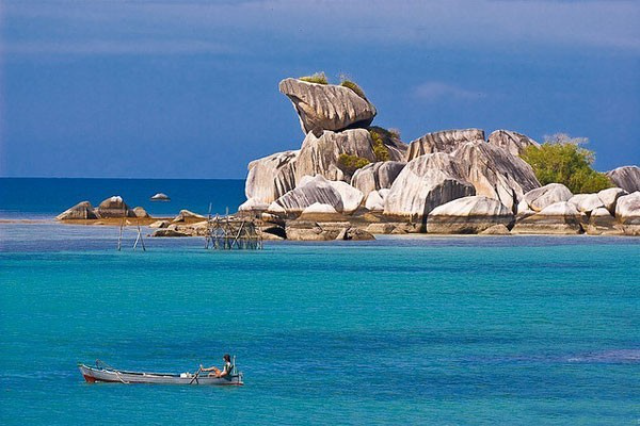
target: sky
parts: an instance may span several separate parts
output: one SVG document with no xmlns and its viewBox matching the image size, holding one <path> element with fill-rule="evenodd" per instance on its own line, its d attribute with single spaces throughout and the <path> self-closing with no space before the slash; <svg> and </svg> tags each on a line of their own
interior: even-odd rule
<svg viewBox="0 0 640 426">
<path fill-rule="evenodd" d="M 545 136 L 561 132 L 590 139 L 587 148 L 596 151 L 595 169 L 603 171 L 640 161 L 640 0 L 396 0 L 0 0 L 0 177 L 215 178 L 244 178 L 249 161 L 280 151 L 299 148 L 304 138 L 291 102 L 277 91 L 279 80 L 323 71 L 336 83 L 342 74 L 358 82 L 379 111 L 373 124 L 400 130 L 405 143 L 438 130 L 471 128 L 516 130 L 542 142 Z"/>
</svg>

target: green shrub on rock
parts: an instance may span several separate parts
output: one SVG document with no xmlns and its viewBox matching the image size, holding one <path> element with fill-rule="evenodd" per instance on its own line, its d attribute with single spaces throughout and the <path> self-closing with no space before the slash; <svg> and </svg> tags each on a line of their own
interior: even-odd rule
<svg viewBox="0 0 640 426">
<path fill-rule="evenodd" d="M 613 186 L 605 174 L 595 171 L 591 166 L 595 159 L 595 153 L 579 146 L 588 142 L 587 138 L 572 138 L 565 134 L 557 134 L 546 138 L 545 142 L 538 148 L 534 146 L 527 147 L 522 155 L 523 160 L 531 165 L 537 178 L 542 185 L 553 183 L 561 183 L 568 187 L 574 194 L 585 193 L 593 193 Z"/>
<path fill-rule="evenodd" d="M 351 89 L 355 94 L 364 99 L 367 100 L 367 98 L 362 88 L 356 83 L 350 80 L 343 77 L 341 80 L 340 85 L 347 88 Z"/>
<path fill-rule="evenodd" d="M 324 72 L 322 70 L 321 72 L 317 72 L 309 76 L 304 76 L 299 78 L 299 80 L 311 83 L 322 84 L 326 85 L 327 83 L 328 85 L 328 80 Z"/>
<path fill-rule="evenodd" d="M 388 150 L 384 144 L 383 137 L 382 135 L 374 130 L 370 130 L 370 134 L 372 138 L 373 142 L 373 150 L 376 157 L 377 161 L 388 161 L 390 156 Z"/>
<path fill-rule="evenodd" d="M 390 155 L 386 144 L 395 145 L 395 141 L 399 141 L 399 130 L 391 131 L 380 127 L 374 126 L 369 129 L 369 132 L 373 141 L 373 148 L 377 161 L 390 161 Z"/>
<path fill-rule="evenodd" d="M 338 162 L 349 174 L 353 174 L 356 170 L 361 168 L 371 163 L 365 158 L 355 155 L 351 155 L 343 153 L 338 156 Z"/>
</svg>

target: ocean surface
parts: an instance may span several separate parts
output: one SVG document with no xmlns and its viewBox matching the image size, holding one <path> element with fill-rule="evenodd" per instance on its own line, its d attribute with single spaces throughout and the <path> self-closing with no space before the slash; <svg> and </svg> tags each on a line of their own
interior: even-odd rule
<svg viewBox="0 0 640 426">
<path fill-rule="evenodd" d="M 640 239 L 616 237 L 478 237 L 435 237 L 431 236 L 385 237 L 361 243 L 267 243 L 262 251 L 230 252 L 205 251 L 203 239 L 147 239 L 147 252 L 131 249 L 135 234 L 127 235 L 125 249 L 116 252 L 116 228 L 59 225 L 48 219 L 60 209 L 38 208 L 37 198 L 45 194 L 28 194 L 28 202 L 12 192 L 29 187 L 48 188 L 47 200 L 61 199 L 62 208 L 86 198 L 94 202 L 118 193 L 146 207 L 144 199 L 158 191 L 187 194 L 182 185 L 169 181 L 156 187 L 143 182 L 121 181 L 121 187 L 76 181 L 80 185 L 56 182 L 12 182 L 10 191 L 3 187 L 0 208 L 12 217 L 35 216 L 42 219 L 33 223 L 0 223 L 0 424 L 9 425 L 331 424 L 528 425 L 638 425 L 640 418 Z M 235 355 L 246 382 L 241 388 L 185 387 L 85 383 L 75 363 L 100 359 L 122 369 L 177 372 L 195 371 L 199 364 L 220 365 L 224 353 Z M 224 207 L 242 200 L 242 181 L 184 181 Z M 195 194 L 189 208 L 199 210 Z"/>
<path fill-rule="evenodd" d="M 54 216 L 82 201 L 90 201 L 95 208 L 100 202 L 114 195 L 120 195 L 131 208 L 142 205 L 151 215 L 177 215 L 182 208 L 206 215 L 211 203 L 212 213 L 225 214 L 227 207 L 230 212 L 235 212 L 240 204 L 246 200 L 244 193 L 244 180 L 176 180 L 154 179 L 88 179 L 0 178 L 0 219 L 13 218 L 44 218 Z M 150 197 L 161 191 L 172 199 L 168 202 L 151 201 Z"/>
</svg>

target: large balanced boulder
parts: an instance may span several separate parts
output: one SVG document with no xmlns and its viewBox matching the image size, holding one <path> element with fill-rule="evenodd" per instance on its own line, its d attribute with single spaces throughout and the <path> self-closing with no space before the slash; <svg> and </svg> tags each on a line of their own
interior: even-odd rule
<svg viewBox="0 0 640 426">
<path fill-rule="evenodd" d="M 473 234 L 481 232 L 496 225 L 502 225 L 508 227 L 513 225 L 514 219 L 513 212 L 497 200 L 483 196 L 470 196 L 453 200 L 432 210 L 428 215 L 427 224 L 427 233 L 454 234 Z"/>
<path fill-rule="evenodd" d="M 633 165 L 635 166 L 625 166 L 617 168 L 606 173 L 609 178 L 616 186 L 621 188 L 630 193 L 637 191 L 640 191 L 640 167 Z"/>
<path fill-rule="evenodd" d="M 295 176 L 295 165 L 300 151 L 285 151 L 268 156 L 251 162 L 248 167 L 249 171 L 245 185 L 245 194 L 248 200 L 254 199 L 253 204 L 259 206 L 263 204 L 268 204 L 296 187 Z"/>
<path fill-rule="evenodd" d="M 464 180 L 474 185 L 477 195 L 482 195 L 498 200 L 509 209 L 515 212 L 518 202 L 523 198 L 524 194 L 540 186 L 531 166 L 518 157 L 513 155 L 505 149 L 480 141 L 465 144 L 451 154 L 462 166 Z"/>
<path fill-rule="evenodd" d="M 640 235 L 640 191 L 637 191 L 628 195 L 620 197 L 617 202 L 615 216 L 622 225 L 625 235 Z"/>
<path fill-rule="evenodd" d="M 321 175 L 313 177 L 305 177 L 295 189 L 285 194 L 270 205 L 268 210 L 274 213 L 295 214 L 300 214 L 307 208 L 316 203 L 333 207 L 337 213 L 351 213 L 359 208 L 365 196 L 358 190 L 352 187 L 348 183 L 337 181 L 329 181 Z"/>
<path fill-rule="evenodd" d="M 488 139 L 488 143 L 507 150 L 514 156 L 519 156 L 530 146 L 540 147 L 540 144 L 527 136 L 517 132 L 504 130 L 497 130 L 490 134 Z"/>
<path fill-rule="evenodd" d="M 393 183 L 406 164 L 402 162 L 388 161 L 386 162 L 377 162 L 366 166 L 360 169 L 355 172 L 351 181 L 351 185 L 361 191 L 366 197 L 370 192 L 382 189 L 390 188 Z"/>
<path fill-rule="evenodd" d="M 386 215 L 424 218 L 436 207 L 458 198 L 475 195 L 475 188 L 462 177 L 462 166 L 450 156 L 444 153 L 436 153 L 421 156 L 409 162 L 398 176 L 392 185 L 388 194 L 385 199 L 385 207 L 384 211 Z"/>
<path fill-rule="evenodd" d="M 539 188 L 534 189 L 528 192 L 524 195 L 523 200 L 526 205 L 520 206 L 519 211 L 528 209 L 538 213 L 551 205 L 560 202 L 567 201 L 573 197 L 572 193 L 565 185 L 557 183 L 551 183 Z"/>
<path fill-rule="evenodd" d="M 347 87 L 337 85 L 312 83 L 290 78 L 280 81 L 279 88 L 280 92 L 286 95 L 291 101 L 299 117 L 302 129 L 305 134 L 325 130 L 338 131 L 350 128 L 369 126 L 377 113 L 375 107 L 364 97 Z"/>
<path fill-rule="evenodd" d="M 91 220 L 99 218 L 96 212 L 93 207 L 89 201 L 84 201 L 75 205 L 62 213 L 55 218 L 60 221 L 69 220 Z"/>
<path fill-rule="evenodd" d="M 465 144 L 469 142 L 484 141 L 484 131 L 479 129 L 467 129 L 463 130 L 448 130 L 429 133 L 411 142 L 407 151 L 406 157 L 406 161 L 410 161 L 422 155 L 439 152 L 451 153 Z"/>
<path fill-rule="evenodd" d="M 100 203 L 97 209 L 98 215 L 102 218 L 110 218 L 131 217 L 135 217 L 134 213 L 124 201 L 121 196 L 113 196 L 106 199 Z"/>
<path fill-rule="evenodd" d="M 303 143 L 295 167 L 295 173 L 296 181 L 299 182 L 302 177 L 307 176 L 323 175 L 326 179 L 350 182 L 355 170 L 351 170 L 340 162 L 341 155 L 360 158 L 371 163 L 378 162 L 374 149 L 374 143 L 368 130 L 362 129 L 353 129 L 340 132 L 324 131 L 319 137 L 312 133 L 308 133 Z M 400 160 L 402 155 L 399 151 L 388 150 L 391 161 Z"/>
<path fill-rule="evenodd" d="M 518 215 L 516 223 L 511 232 L 515 234 L 577 234 L 582 232 L 581 221 L 581 216 L 575 205 L 566 201 L 561 201 L 548 206 L 541 211 L 531 215 Z"/>
</svg>

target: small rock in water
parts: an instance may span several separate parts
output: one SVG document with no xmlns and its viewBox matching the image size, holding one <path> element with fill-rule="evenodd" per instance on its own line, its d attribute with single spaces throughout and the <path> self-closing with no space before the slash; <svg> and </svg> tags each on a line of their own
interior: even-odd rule
<svg viewBox="0 0 640 426">
<path fill-rule="evenodd" d="M 152 237 L 186 237 L 191 236 L 186 233 L 172 229 L 164 228 L 166 229 L 157 229 L 152 235 Z"/>
<path fill-rule="evenodd" d="M 134 213 L 125 202 L 121 196 L 112 196 L 102 201 L 97 208 L 98 214 L 101 218 L 110 218 L 131 217 L 135 217 Z"/>
<path fill-rule="evenodd" d="M 61 221 L 68 220 L 81 220 L 98 219 L 98 216 L 96 212 L 89 201 L 83 201 L 72 207 L 67 210 L 56 217 L 56 219 Z"/>
<path fill-rule="evenodd" d="M 133 214 L 134 212 L 135 217 L 140 218 L 149 218 L 150 216 L 143 207 L 138 206 L 133 209 Z"/>
<path fill-rule="evenodd" d="M 170 197 L 163 193 L 158 193 L 149 198 L 154 201 L 170 201 Z"/>
<path fill-rule="evenodd" d="M 171 221 L 175 223 L 180 222 L 184 222 L 188 220 L 193 221 L 201 220 L 202 219 L 206 219 L 206 217 L 188 210 L 181 210 L 177 216 Z"/>
</svg>

